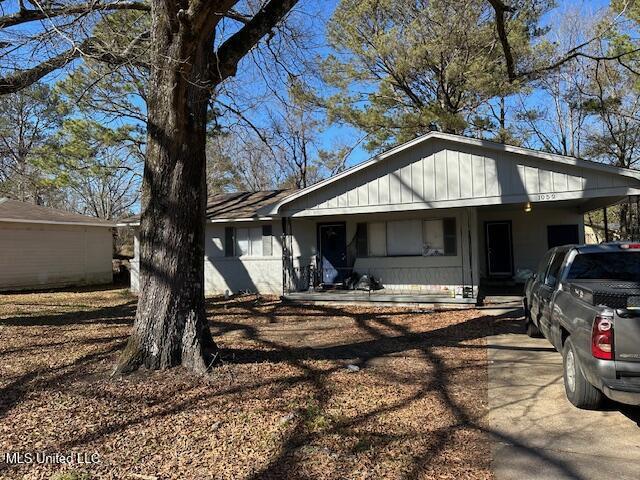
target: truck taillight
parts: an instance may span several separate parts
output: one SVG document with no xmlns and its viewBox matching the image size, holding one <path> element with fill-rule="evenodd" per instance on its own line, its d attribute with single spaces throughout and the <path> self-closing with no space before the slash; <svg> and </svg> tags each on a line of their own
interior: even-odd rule
<svg viewBox="0 0 640 480">
<path fill-rule="evenodd" d="M 599 315 L 595 317 L 592 332 L 592 354 L 595 358 L 607 360 L 612 360 L 614 353 L 613 343 L 614 339 L 613 316 L 607 315 Z"/>
</svg>

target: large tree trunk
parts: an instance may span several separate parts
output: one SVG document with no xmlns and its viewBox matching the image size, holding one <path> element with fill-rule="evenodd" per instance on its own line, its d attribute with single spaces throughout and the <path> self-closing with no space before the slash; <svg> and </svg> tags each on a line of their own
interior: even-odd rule
<svg viewBox="0 0 640 480">
<path fill-rule="evenodd" d="M 205 152 L 207 109 L 210 98 L 210 86 L 206 82 L 211 52 L 212 34 L 201 37 L 180 19 L 182 13 L 173 2 L 154 1 L 152 6 L 153 66 L 148 102 L 148 133 L 142 195 L 143 208 L 140 231 L 140 293 L 133 332 L 114 373 L 125 373 L 143 366 L 152 369 L 163 369 L 182 365 L 193 371 L 205 372 L 217 358 L 217 348 L 212 338 L 206 317 L 204 298 L 204 244 L 206 197 Z"/>
</svg>

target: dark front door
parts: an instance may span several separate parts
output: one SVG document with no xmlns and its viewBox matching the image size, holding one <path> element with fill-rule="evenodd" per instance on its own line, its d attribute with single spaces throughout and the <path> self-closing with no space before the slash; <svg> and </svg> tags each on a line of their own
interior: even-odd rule
<svg viewBox="0 0 640 480">
<path fill-rule="evenodd" d="M 513 275 L 511 221 L 493 221 L 485 223 L 486 237 L 486 249 L 488 269 L 489 276 L 510 277 Z"/>
<path fill-rule="evenodd" d="M 577 224 L 569 224 L 565 225 L 550 225 L 547 227 L 548 241 L 548 248 L 550 249 L 557 246 L 576 244 L 580 243 L 579 238 L 579 230 Z"/>
<path fill-rule="evenodd" d="M 320 224 L 318 227 L 318 237 L 320 260 L 321 276 L 323 284 L 334 284 L 341 283 L 344 279 L 347 273 L 347 257 L 346 234 L 346 227 L 344 223 L 341 224 Z"/>
</svg>

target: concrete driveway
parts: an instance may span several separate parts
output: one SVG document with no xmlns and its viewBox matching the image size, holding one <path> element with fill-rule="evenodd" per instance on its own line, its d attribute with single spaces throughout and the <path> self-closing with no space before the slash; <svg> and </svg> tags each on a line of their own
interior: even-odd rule
<svg viewBox="0 0 640 480">
<path fill-rule="evenodd" d="M 562 379 L 562 358 L 545 339 L 531 339 L 522 333 L 507 333 L 488 338 L 489 366 L 489 408 L 488 427 L 494 438 L 493 453 L 493 466 L 497 480 L 518 479 L 597 479 L 608 478 L 637 480 L 640 476 L 640 408 L 629 408 L 612 403 L 606 405 L 605 411 L 592 412 L 575 409 L 566 399 Z"/>
</svg>

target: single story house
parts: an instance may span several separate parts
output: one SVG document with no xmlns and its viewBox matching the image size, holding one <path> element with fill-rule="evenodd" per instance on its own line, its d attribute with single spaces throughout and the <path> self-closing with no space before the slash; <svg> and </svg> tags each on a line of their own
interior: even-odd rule
<svg viewBox="0 0 640 480">
<path fill-rule="evenodd" d="M 342 286 L 357 274 L 367 274 L 381 280 L 385 299 L 401 299 L 405 294 L 420 295 L 433 301 L 475 302 L 481 282 L 509 280 L 534 270 L 548 248 L 563 244 L 584 242 L 584 213 L 640 193 L 640 172 L 503 144 L 432 131 L 307 188 L 296 190 L 213 195 L 207 209 L 205 280 L 207 294 L 249 291 L 290 296 L 315 294 Z M 137 290 L 136 267 L 132 273 L 132 289 Z M 133 266 L 139 259 L 137 247 Z"/>
<path fill-rule="evenodd" d="M 53 209 L 0 197 L 0 290 L 36 289 L 68 286 L 111 283 L 112 275 L 113 223 L 96 218 Z"/>
</svg>

